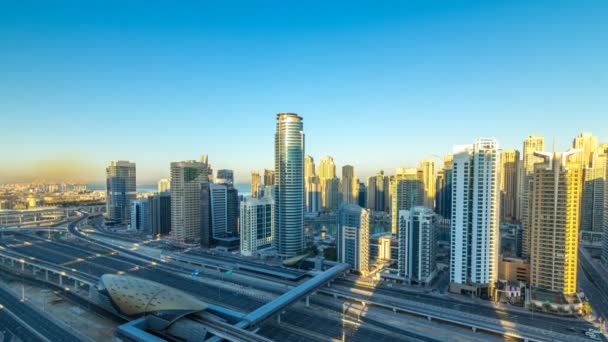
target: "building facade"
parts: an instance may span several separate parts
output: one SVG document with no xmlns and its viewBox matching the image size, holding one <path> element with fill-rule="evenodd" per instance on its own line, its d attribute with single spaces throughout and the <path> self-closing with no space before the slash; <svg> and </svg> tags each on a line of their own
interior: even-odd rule
<svg viewBox="0 0 608 342">
<path fill-rule="evenodd" d="M 165 236 L 171 232 L 171 196 L 169 192 L 162 192 L 149 197 L 148 196 L 149 218 L 152 234 L 155 237 Z"/>
<path fill-rule="evenodd" d="M 433 160 L 424 160 L 420 162 L 421 182 L 422 180 L 424 194 L 423 195 L 423 204 L 425 207 L 434 209 L 435 207 L 436 186 L 435 164 Z"/>
<path fill-rule="evenodd" d="M 240 246 L 240 251 L 243 256 L 253 256 L 259 250 L 268 248 L 272 246 L 274 227 L 274 201 L 269 195 L 262 198 L 245 197 L 240 204 L 241 229 Z"/>
<path fill-rule="evenodd" d="M 497 280 L 499 244 L 499 215 L 500 211 L 499 190 L 499 174 L 500 156 L 497 143 L 495 139 L 480 138 L 472 145 L 456 146 L 454 150 L 452 192 L 451 247 L 450 292 L 469 293 L 483 297 L 490 297 L 494 286 Z"/>
<path fill-rule="evenodd" d="M 275 170 L 276 174 L 275 225 L 276 232 L 275 242 L 279 256 L 287 257 L 295 256 L 301 253 L 305 246 L 304 223 L 305 194 L 304 183 L 304 169 L 305 137 L 303 129 L 303 119 L 295 113 L 278 113 L 277 118 L 275 140 Z"/>
<path fill-rule="evenodd" d="M 259 196 L 259 192 L 261 189 L 261 177 L 258 171 L 252 171 L 251 174 L 251 196 L 255 198 L 258 197 L 262 197 L 260 196 Z"/>
<path fill-rule="evenodd" d="M 405 277 L 406 281 L 413 282 L 422 285 L 429 285 L 436 275 L 436 249 L 435 214 L 432 209 L 419 206 L 414 207 L 409 210 L 401 210 L 399 213 L 399 232 L 398 236 L 399 242 L 399 253 L 398 268 L 400 276 Z"/>
<path fill-rule="evenodd" d="M 175 162 L 171 163 L 171 238 L 180 243 L 201 243 L 201 184 L 209 184 L 207 165 L 203 163 L 191 160 L 189 161 Z"/>
<path fill-rule="evenodd" d="M 531 251 L 530 255 L 531 267 L 531 286 L 567 294 L 572 294 L 576 292 L 578 245 L 578 235 L 582 169 L 580 162 L 573 158 L 581 151 L 575 150 L 563 153 L 536 152 L 536 155 L 544 159 L 544 163 L 538 163 L 535 167 L 530 205 Z"/>
<path fill-rule="evenodd" d="M 522 174 L 520 178 L 521 182 L 520 188 L 521 194 L 521 201 L 520 205 L 521 211 L 521 220 L 523 231 L 523 236 L 522 257 L 529 257 L 530 243 L 530 224 L 528 220 L 529 202 L 530 194 L 532 190 L 533 180 L 534 166 L 536 163 L 543 162 L 543 159 L 535 155 L 536 151 L 545 151 L 544 138 L 538 135 L 530 135 L 524 140 L 523 149 L 523 167 Z"/>
<path fill-rule="evenodd" d="M 342 202 L 345 203 L 357 204 L 358 200 L 358 181 L 355 176 L 354 166 L 350 165 L 346 165 L 342 167 L 342 177 L 340 185 L 341 189 L 342 197 Z"/>
<path fill-rule="evenodd" d="M 149 204 L 147 199 L 138 199 L 131 201 L 131 212 L 130 216 L 131 220 L 129 227 L 131 229 L 139 231 L 150 230 L 149 213 Z"/>
<path fill-rule="evenodd" d="M 501 206 L 501 222 L 512 223 L 518 222 L 520 220 L 519 207 L 517 203 L 519 196 L 519 184 L 518 186 L 520 154 L 518 150 L 512 149 L 504 149 L 501 154 L 500 175 L 501 173 L 500 184 Z"/>
<path fill-rule="evenodd" d="M 398 234 L 399 218 L 399 212 L 402 210 L 408 210 L 416 206 L 421 206 L 424 204 L 425 196 L 425 192 L 422 172 L 417 168 L 398 168 L 394 178 L 391 183 L 392 190 L 391 221 L 391 230 L 393 234 Z"/>
<path fill-rule="evenodd" d="M 136 199 L 136 164 L 128 161 L 111 161 L 106 169 L 106 218 L 108 224 L 126 225 L 130 225 L 131 207 L 131 202 Z"/>
<path fill-rule="evenodd" d="M 371 214 L 370 210 L 362 208 L 357 205 L 351 204 L 343 204 L 340 208 L 338 215 L 338 226 L 337 253 L 338 261 L 350 264 L 352 270 L 366 276 L 369 271 L 369 245 Z"/>
<path fill-rule="evenodd" d="M 233 185 L 234 183 L 234 174 L 233 170 L 225 169 L 221 169 L 217 171 L 217 174 L 215 182 L 218 184 L 222 184 Z"/>
<path fill-rule="evenodd" d="M 164 178 L 159 180 L 157 185 L 158 189 L 158 193 L 165 193 L 170 192 L 170 183 L 169 179 Z"/>
</svg>

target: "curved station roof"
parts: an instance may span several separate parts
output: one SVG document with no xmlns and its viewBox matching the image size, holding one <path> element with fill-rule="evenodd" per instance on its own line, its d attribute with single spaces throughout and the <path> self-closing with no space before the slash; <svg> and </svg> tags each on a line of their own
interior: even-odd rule
<svg viewBox="0 0 608 342">
<path fill-rule="evenodd" d="M 106 274 L 101 277 L 98 287 L 99 291 L 109 296 L 113 304 L 118 311 L 127 316 L 152 315 L 162 318 L 168 321 L 173 321 L 186 315 L 207 309 L 207 304 L 188 294 L 170 287 L 151 281 L 127 275 Z"/>
</svg>

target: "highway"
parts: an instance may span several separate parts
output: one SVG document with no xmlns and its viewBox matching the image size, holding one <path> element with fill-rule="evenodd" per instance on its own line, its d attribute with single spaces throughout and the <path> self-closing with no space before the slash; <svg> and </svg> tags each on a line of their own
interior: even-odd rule
<svg viewBox="0 0 608 342">
<path fill-rule="evenodd" d="M 276 279 L 274 283 L 269 275 L 256 274 L 234 267 L 239 264 L 248 265 L 238 258 L 203 254 L 191 255 L 197 259 L 203 259 L 206 263 L 235 268 L 232 279 L 224 279 L 224 273 L 205 269 L 199 279 L 194 279 L 189 275 L 194 267 L 171 261 L 165 262 L 112 244 L 91 240 L 76 229 L 77 224 L 86 217 L 68 224 L 69 231 L 81 239 L 75 240 L 47 240 L 39 236 L 15 235 L 15 240 L 2 242 L 4 247 L 27 256 L 64 266 L 97 278 L 106 273 L 130 274 L 152 280 L 193 294 L 209 303 L 220 305 L 241 312 L 251 312 L 287 290 L 289 285 L 296 286 L 297 282 Z M 383 287 L 372 288 L 372 300 L 386 300 L 380 297 L 391 297 L 419 302 L 436 306 L 438 310 L 448 308 L 483 317 L 504 320 L 518 324 L 571 334 L 569 327 L 588 327 L 586 323 L 570 319 L 566 320 L 543 316 L 497 309 L 481 305 L 471 304 L 421 293 L 414 293 Z M 319 316 L 309 309 L 298 305 L 287 308 L 281 316 L 281 323 L 270 320 L 259 325 L 261 335 L 278 340 L 319 340 L 320 335 L 326 338 L 341 338 L 342 326 L 340 318 Z M 384 323 L 366 318 L 364 325 L 358 326 L 352 340 L 375 340 L 384 341 L 395 340 L 396 328 Z M 334 287 L 339 288 L 371 291 L 370 289 L 344 280 L 335 280 Z M 398 340 L 426 340 L 425 336 L 414 333 L 408 334 L 400 331 Z M 248 286 L 251 291 L 240 291 L 237 285 Z M 255 295 L 256 291 L 269 294 L 264 296 Z M 334 312 L 340 310 L 334 307 L 325 308 Z M 320 301 L 313 298 L 312 303 L 318 306 Z M 308 331 L 309 335 L 302 335 L 302 331 Z M 456 328 L 454 334 L 460 334 Z"/>
<path fill-rule="evenodd" d="M 579 287 L 590 300 L 593 310 L 599 317 L 603 317 L 604 320 L 608 319 L 608 284 L 604 283 L 604 279 L 592 265 L 588 255 L 580 250 L 579 255 L 578 284 Z"/>
<path fill-rule="evenodd" d="M 33 257 L 37 260 L 46 260 L 56 264 L 71 267 L 77 271 L 98 277 L 106 273 L 127 273 L 162 283 L 193 294 L 207 302 L 227 307 L 243 312 L 251 312 L 266 303 L 268 299 L 252 296 L 205 283 L 186 276 L 191 271 L 170 263 L 163 263 L 159 262 L 155 265 L 146 259 L 154 260 L 132 252 L 135 256 L 128 256 L 122 255 L 122 249 L 112 249 L 99 246 L 84 241 L 54 240 L 50 241 L 40 237 L 21 235 L 17 234 L 14 241 L 3 241 L 3 245 L 8 249 Z M 341 331 L 329 336 L 334 326 L 340 326 L 340 322 L 337 318 L 330 319 L 312 314 L 306 308 L 290 307 L 285 309 L 282 323 L 301 328 L 311 326 L 312 330 L 328 339 L 341 337 Z M 361 336 L 372 336 L 379 340 L 392 340 L 386 338 L 386 334 L 380 333 L 364 325 L 357 330 Z M 272 328 L 276 325 L 271 320 L 270 324 L 261 323 L 260 327 L 270 335 L 290 335 L 289 331 L 283 332 L 281 327 Z"/>
<path fill-rule="evenodd" d="M 41 335 L 50 341 L 75 342 L 80 341 L 80 339 L 38 311 L 26 304 L 22 302 L 4 287 L 0 285 L 0 303 L 7 309 L 28 325 L 33 328 Z M 22 335 L 26 341 L 39 341 L 42 339 L 35 337 L 33 333 L 23 331 L 24 328 L 20 329 L 15 327 L 15 319 L 9 319 L 4 323 L 0 323 L 12 327 L 12 332 Z M 5 317 L 9 314 L 0 310 L 1 317 Z"/>
<path fill-rule="evenodd" d="M 360 285 L 355 285 L 353 282 L 341 279 L 334 280 L 335 285 L 345 290 L 349 288 L 373 292 L 372 297 L 377 297 L 380 295 L 397 298 L 410 300 L 436 306 L 440 308 L 448 308 L 468 313 L 496 319 L 505 320 L 519 324 L 535 327 L 539 327 L 556 332 L 572 333 L 571 328 L 572 327 L 584 330 L 593 327 L 587 322 L 570 318 L 564 318 L 535 314 L 524 312 L 502 310 L 498 308 L 493 308 L 480 304 L 467 303 L 437 296 L 418 292 L 412 292 L 384 287 L 385 286 L 372 288 Z"/>
</svg>

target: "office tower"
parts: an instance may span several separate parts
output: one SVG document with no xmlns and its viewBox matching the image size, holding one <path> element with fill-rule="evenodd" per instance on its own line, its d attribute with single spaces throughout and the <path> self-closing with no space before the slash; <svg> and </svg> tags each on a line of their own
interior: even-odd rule
<svg viewBox="0 0 608 342">
<path fill-rule="evenodd" d="M 148 197 L 149 219 L 150 228 L 154 237 L 159 237 L 170 233 L 171 229 L 171 197 L 169 192 L 161 192 L 158 194 Z"/>
<path fill-rule="evenodd" d="M 602 255 L 601 259 L 604 265 L 608 267 L 608 185 L 604 185 L 604 203 L 603 226 L 603 234 L 602 251 Z M 605 162 L 605 179 L 608 180 L 608 157 Z"/>
<path fill-rule="evenodd" d="M 454 292 L 474 294 L 481 297 L 492 297 L 492 290 L 497 278 L 497 268 L 499 248 L 499 172 L 500 158 L 497 141 L 493 139 L 479 138 L 474 145 L 455 146 L 453 160 L 451 245 L 450 291 Z"/>
<path fill-rule="evenodd" d="M 273 225 L 274 205 L 274 201 L 271 197 L 267 196 L 262 198 L 245 197 L 240 206 L 241 228 L 240 251 L 243 256 L 253 256 L 259 250 L 272 247 L 274 229 Z"/>
<path fill-rule="evenodd" d="M 240 200 L 238 190 L 233 186 L 228 186 L 227 189 L 227 234 L 231 236 L 237 237 L 239 232 L 240 203 Z"/>
<path fill-rule="evenodd" d="M 131 220 L 129 228 L 134 230 L 141 231 L 150 229 L 149 216 L 149 205 L 147 199 L 139 199 L 131 201 L 131 215 L 130 213 Z"/>
<path fill-rule="evenodd" d="M 605 173 L 605 163 L 608 153 L 608 143 L 604 143 L 596 147 L 590 157 L 588 164 L 584 165 L 582 169 L 583 173 L 583 182 L 581 206 L 580 230 L 587 231 L 602 232 L 603 228 L 603 224 L 604 210 L 603 206 L 604 200 L 604 189 L 606 180 Z M 582 147 L 581 151 L 586 151 Z M 577 160 L 583 159 L 579 157 Z"/>
<path fill-rule="evenodd" d="M 321 185 L 322 201 L 322 207 L 326 209 L 331 209 L 331 199 L 328 195 L 327 187 L 333 185 L 333 181 L 336 177 L 335 168 L 335 164 L 333 158 L 329 156 L 324 156 L 321 160 L 318 166 L 318 174 L 320 181 Z"/>
<path fill-rule="evenodd" d="M 190 160 L 191 161 L 171 162 L 171 238 L 180 243 L 196 243 L 200 242 L 206 247 L 206 241 L 201 241 L 201 198 L 200 194 L 201 184 L 208 184 L 208 171 L 206 168 L 206 164 Z"/>
<path fill-rule="evenodd" d="M 530 250 L 531 264 L 531 286 L 537 287 L 566 294 L 576 293 L 578 243 L 579 213 L 582 171 L 580 159 L 575 156 L 582 150 L 572 150 L 564 153 L 537 152 L 536 155 L 546 160 L 536 165 L 533 176 L 533 188 L 530 198 L 530 210 L 531 246 Z"/>
<path fill-rule="evenodd" d="M 435 224 L 434 220 L 435 214 L 432 209 L 418 206 L 414 207 L 409 210 L 401 210 L 399 213 L 399 258 L 398 265 L 399 275 L 404 277 L 407 281 L 425 285 L 430 284 L 436 274 L 436 239 Z"/>
<path fill-rule="evenodd" d="M 530 241 L 530 232 L 528 219 L 529 197 L 532 190 L 534 167 L 535 164 L 544 160 L 533 154 L 536 152 L 545 150 L 544 141 L 543 137 L 536 135 L 530 135 L 524 140 L 523 153 L 523 167 L 521 179 L 523 183 L 520 188 L 522 192 L 520 208 L 521 208 L 521 221 L 523 229 L 523 240 L 522 257 L 529 257 Z"/>
<path fill-rule="evenodd" d="M 340 190 L 340 181 L 337 177 L 332 179 L 326 179 L 325 182 L 326 206 L 326 209 L 334 211 L 339 209 L 339 208 L 342 203 L 342 194 Z"/>
<path fill-rule="evenodd" d="M 306 198 L 306 211 L 310 213 L 315 213 L 319 212 L 322 208 L 321 202 L 322 204 L 321 186 L 320 181 L 318 176 L 314 176 L 306 178 L 306 187 L 305 185 L 306 191 L 305 190 Z"/>
<path fill-rule="evenodd" d="M 437 200 L 436 211 L 442 218 L 447 219 L 451 219 L 452 193 L 452 182 L 453 160 L 453 155 L 448 155 L 444 157 L 443 163 L 443 167 L 441 170 L 441 176 L 438 175 L 438 181 L 437 196 L 439 199 Z"/>
<path fill-rule="evenodd" d="M 388 205 L 386 204 L 388 195 L 389 180 L 387 176 L 384 175 L 384 171 L 380 170 L 373 179 L 374 183 L 374 189 L 373 202 L 374 206 L 373 210 L 380 212 L 387 211 Z M 368 194 L 371 188 L 368 185 Z"/>
<path fill-rule="evenodd" d="M 111 161 L 106 170 L 106 191 L 107 189 L 106 205 L 107 223 L 110 224 L 126 225 L 130 224 L 131 202 L 136 199 L 136 164 L 128 161 Z"/>
<path fill-rule="evenodd" d="M 369 272 L 369 240 L 371 220 L 371 212 L 367 209 L 363 209 L 357 205 L 345 203 L 340 207 L 338 217 L 337 260 L 341 262 L 350 264 L 352 270 L 365 275 Z"/>
<path fill-rule="evenodd" d="M 373 210 L 377 209 L 376 208 L 376 176 L 368 177 L 367 184 L 366 208 Z"/>
<path fill-rule="evenodd" d="M 435 165 L 433 160 L 424 160 L 420 162 L 420 169 L 422 173 L 422 181 L 424 189 L 424 199 L 423 204 L 425 207 L 435 209 L 435 197 L 436 193 L 435 186 L 436 179 L 435 178 Z"/>
<path fill-rule="evenodd" d="M 228 232 L 228 217 L 227 188 L 225 185 L 221 184 L 210 183 L 210 202 L 211 224 L 212 239 L 225 238 Z"/>
<path fill-rule="evenodd" d="M 223 169 L 221 169 L 217 171 L 216 183 L 218 184 L 222 184 L 233 185 L 234 183 L 234 175 L 233 170 Z"/>
<path fill-rule="evenodd" d="M 305 157 L 305 171 L 304 169 L 305 178 L 312 177 L 316 175 L 315 170 L 315 164 L 313 156 L 307 155 Z"/>
<path fill-rule="evenodd" d="M 202 164 L 204 164 L 207 171 L 207 176 L 208 182 L 213 183 L 214 181 L 214 175 L 211 163 L 209 163 L 208 157 L 209 156 L 205 154 L 201 154 L 199 161 Z"/>
<path fill-rule="evenodd" d="M 365 183 L 361 182 L 359 182 L 358 189 L 358 205 L 363 208 L 367 208 L 367 189 Z"/>
<path fill-rule="evenodd" d="M 598 141 L 597 137 L 593 136 L 592 133 L 587 132 L 583 132 L 573 139 L 573 148 L 582 150 L 577 156 L 573 157 L 582 164 L 583 170 L 588 167 L 592 167 L 593 156 L 598 146 Z"/>
<path fill-rule="evenodd" d="M 358 191 L 357 187 L 358 185 L 358 181 L 355 176 L 354 167 L 350 165 L 346 165 L 342 167 L 342 176 L 341 183 L 342 201 L 345 203 L 349 203 L 356 204 L 358 196 Z"/>
<path fill-rule="evenodd" d="M 501 152 L 500 183 L 501 205 L 501 222 L 514 223 L 519 221 L 518 215 L 519 216 L 517 203 L 519 188 L 518 184 L 520 153 L 514 149 L 506 149 Z"/>
<path fill-rule="evenodd" d="M 275 241 L 279 255 L 287 257 L 301 254 L 305 244 L 303 215 L 305 203 L 304 198 L 304 162 L 305 140 L 302 118 L 294 113 L 278 113 L 277 118 L 275 141 L 275 170 L 276 174 L 275 225 L 276 232 Z"/>
<path fill-rule="evenodd" d="M 170 190 L 170 182 L 168 179 L 164 178 L 158 181 L 158 192 L 161 193 L 169 192 Z"/>
<path fill-rule="evenodd" d="M 305 157 L 304 175 L 305 185 L 305 196 L 306 212 L 313 213 L 318 212 L 320 209 L 321 202 L 317 203 L 312 201 L 315 201 L 317 196 L 314 192 L 319 192 L 319 201 L 321 201 L 320 197 L 321 195 L 321 187 L 319 178 L 315 175 L 315 166 L 313 157 L 307 154 Z"/>
<path fill-rule="evenodd" d="M 391 210 L 391 228 L 392 234 L 397 234 L 399 221 L 398 218 L 399 212 L 403 210 L 408 210 L 416 206 L 422 206 L 424 202 L 425 192 L 423 181 L 423 176 L 418 168 L 398 168 L 394 179 L 392 183 L 393 190 Z"/>
<path fill-rule="evenodd" d="M 199 188 L 199 198 L 200 204 L 199 208 L 200 216 L 200 243 L 202 247 L 207 248 L 212 247 L 213 237 L 213 229 L 211 207 L 211 182 L 201 182 Z"/>
<path fill-rule="evenodd" d="M 322 179 L 332 179 L 336 177 L 335 164 L 333 158 L 330 156 L 326 156 L 321 159 L 321 160 L 318 166 L 318 176 Z"/>
<path fill-rule="evenodd" d="M 264 185 L 266 186 L 270 186 L 275 185 L 275 174 L 274 170 L 264 169 Z"/>
<path fill-rule="evenodd" d="M 260 175 L 258 171 L 252 171 L 251 174 L 251 196 L 255 198 L 257 198 L 259 194 L 261 183 L 261 179 Z"/>
</svg>

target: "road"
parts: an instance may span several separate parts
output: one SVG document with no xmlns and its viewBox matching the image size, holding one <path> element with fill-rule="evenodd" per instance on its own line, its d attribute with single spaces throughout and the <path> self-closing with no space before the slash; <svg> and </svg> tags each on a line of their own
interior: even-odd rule
<svg viewBox="0 0 608 342">
<path fill-rule="evenodd" d="M 18 317 L 39 333 L 50 341 L 76 342 L 81 341 L 71 333 L 59 325 L 28 305 L 23 303 L 4 287 L 0 286 L 0 303 Z M 15 320 L 7 320 L 5 324 L 13 327 L 11 331 L 15 330 L 14 334 L 21 333 L 26 340 L 39 341 L 39 338 L 34 338 L 31 333 L 24 333 L 22 329 L 14 328 Z M 5 312 L 0 317 L 6 317 L 7 313 Z"/>
</svg>

